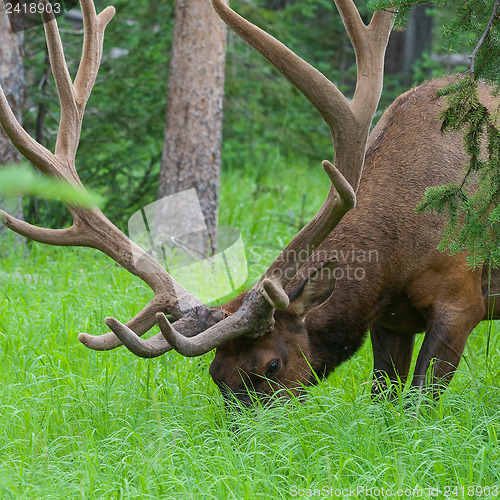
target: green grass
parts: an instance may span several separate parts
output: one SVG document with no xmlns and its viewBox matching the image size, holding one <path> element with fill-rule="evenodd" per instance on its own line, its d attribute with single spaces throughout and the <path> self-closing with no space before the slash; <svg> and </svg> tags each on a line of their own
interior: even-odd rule
<svg viewBox="0 0 500 500">
<path fill-rule="evenodd" d="M 372 359 L 368 345 L 321 384 L 310 390 L 307 401 L 289 401 L 282 406 L 229 415 L 225 412 L 221 397 L 207 373 L 213 354 L 189 360 L 174 353 L 152 360 L 140 360 L 123 349 L 102 354 L 85 349 L 77 340 L 77 332 L 105 333 L 104 319 L 108 314 L 124 320 L 134 315 L 152 295 L 147 288 L 108 259 L 89 249 L 61 249 L 33 245 L 26 259 L 5 241 L 2 248 L 9 255 L 0 261 L 0 381 L 0 498 L 4 499 L 252 499 L 307 498 L 348 498 L 349 488 L 360 488 L 358 498 L 446 498 L 482 498 L 493 498 L 494 487 L 499 486 L 500 356 L 498 326 L 484 323 L 472 333 L 464 359 L 449 389 L 435 406 L 421 406 L 418 412 L 384 402 L 373 403 L 369 397 Z M 286 171 L 278 159 L 269 172 L 245 167 L 243 172 L 232 169 L 225 173 L 221 199 L 221 223 L 241 227 L 252 265 L 260 268 L 273 256 L 257 248 L 276 253 L 295 231 L 303 211 L 303 196 L 306 192 L 305 219 L 313 213 L 325 196 L 328 183 L 319 166 L 306 176 L 293 165 Z M 376 488 L 392 489 L 395 494 L 382 496 Z M 332 496 L 312 495 L 315 487 Z M 302 174 L 299 186 L 289 181 Z M 490 488 L 476 491 L 467 490 L 468 486 Z"/>
</svg>

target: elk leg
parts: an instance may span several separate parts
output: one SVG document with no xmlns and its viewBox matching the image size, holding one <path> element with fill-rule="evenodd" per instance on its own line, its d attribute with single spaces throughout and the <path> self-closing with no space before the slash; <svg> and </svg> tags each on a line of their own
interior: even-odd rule
<svg viewBox="0 0 500 500">
<path fill-rule="evenodd" d="M 446 322 L 445 315 L 440 316 L 440 320 L 435 320 L 431 322 L 425 334 L 424 340 L 418 356 L 412 382 L 412 386 L 422 391 L 429 388 L 431 397 L 437 398 L 447 386 L 452 378 L 461 358 L 468 337 L 473 328 L 481 321 L 468 311 L 457 315 L 452 319 L 449 315 Z"/>
<path fill-rule="evenodd" d="M 374 363 L 374 376 L 372 386 L 372 395 L 377 396 L 387 388 L 387 379 L 397 386 L 400 380 L 403 386 L 407 378 L 411 362 L 414 344 L 415 334 L 403 334 L 374 323 L 371 327 L 370 334 L 373 349 Z"/>
</svg>

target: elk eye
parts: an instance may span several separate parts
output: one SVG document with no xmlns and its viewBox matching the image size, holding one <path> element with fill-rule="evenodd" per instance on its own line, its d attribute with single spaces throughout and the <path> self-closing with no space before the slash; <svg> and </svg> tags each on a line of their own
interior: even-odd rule
<svg viewBox="0 0 500 500">
<path fill-rule="evenodd" d="M 271 361 L 267 364 L 265 376 L 270 378 L 271 377 L 275 376 L 279 371 L 281 367 L 281 363 L 280 359 L 275 359 Z"/>
</svg>

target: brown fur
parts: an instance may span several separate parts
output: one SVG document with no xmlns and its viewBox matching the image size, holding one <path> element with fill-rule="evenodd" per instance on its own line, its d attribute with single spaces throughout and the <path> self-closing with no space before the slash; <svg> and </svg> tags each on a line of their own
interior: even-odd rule
<svg viewBox="0 0 500 500">
<path fill-rule="evenodd" d="M 463 176 L 467 159 L 462 147 L 462 136 L 457 133 L 441 134 L 439 116 L 445 103 L 436 93 L 446 82 L 437 80 L 409 91 L 399 97 L 384 114 L 370 136 L 364 170 L 357 196 L 357 207 L 349 212 L 316 252 L 286 290 L 293 300 L 287 311 L 275 311 L 275 330 L 259 339 L 239 338 L 218 347 L 210 372 L 218 386 L 234 393 L 244 401 L 249 401 L 248 386 L 260 393 L 271 394 L 279 384 L 291 389 L 315 381 L 310 365 L 321 378 L 359 350 L 369 329 L 373 347 L 375 380 L 384 385 L 385 379 L 406 381 L 412 356 L 415 334 L 425 331 L 425 338 L 417 360 L 412 386 L 424 387 L 432 360 L 436 360 L 431 369 L 432 382 L 448 383 L 459 362 L 469 333 L 482 319 L 500 318 L 500 306 L 489 303 L 486 271 L 469 271 L 464 256 L 453 256 L 436 251 L 443 229 L 443 219 L 433 214 L 417 215 L 414 210 L 427 187 L 455 182 Z M 321 304 L 311 302 L 311 295 L 324 295 L 325 281 L 321 294 L 311 284 L 306 294 L 303 290 L 306 276 L 323 262 L 334 258 L 340 261 L 334 293 Z M 491 109 L 498 106 L 486 86 L 480 88 L 481 102 Z M 275 376 L 264 378 L 269 362 L 280 359 L 281 369 Z M 490 294 L 499 293 L 498 272 L 493 272 Z M 333 288 L 334 280 L 325 278 Z"/>
</svg>

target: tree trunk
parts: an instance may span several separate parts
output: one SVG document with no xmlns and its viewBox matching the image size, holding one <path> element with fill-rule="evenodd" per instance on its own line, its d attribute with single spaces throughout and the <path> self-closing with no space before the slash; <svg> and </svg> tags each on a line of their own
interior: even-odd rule
<svg viewBox="0 0 500 500">
<path fill-rule="evenodd" d="M 5 11 L 4 2 L 0 2 L 0 83 L 11 107 L 18 120 L 22 121 L 22 113 L 24 105 L 25 93 L 25 84 L 23 60 L 24 43 L 24 36 L 23 32 L 13 33 L 11 29 L 8 17 Z M 11 144 L 0 126 L 0 169 L 2 165 L 12 165 L 21 161 L 21 156 Z M 18 218 L 22 218 L 22 205 L 20 199 L 9 200 L 3 199 L 0 192 L 0 206 L 8 211 Z M 1 223 L 0 225 L 0 234 L 6 229 Z"/>
<path fill-rule="evenodd" d="M 162 155 L 158 199 L 189 189 L 194 188 L 199 199 L 203 216 L 208 231 L 196 250 L 206 256 L 212 253 L 216 247 L 221 140 L 226 38 L 227 28 L 218 17 L 208 0 L 177 0 L 175 11 L 175 20 L 170 67 L 164 149 Z M 193 228 L 197 222 L 188 223 L 199 213 L 194 206 L 192 211 L 188 209 L 180 222 L 185 228 Z"/>
<path fill-rule="evenodd" d="M 413 70 L 413 65 L 422 55 L 425 50 L 430 50 L 431 46 L 431 41 L 433 17 L 426 13 L 430 7 L 429 3 L 413 6 L 410 12 L 410 17 L 406 31 L 404 51 L 403 72 L 404 83 L 410 84 L 412 80 Z"/>
<path fill-rule="evenodd" d="M 403 66 L 406 30 L 399 28 L 400 29 L 393 30 L 390 36 L 386 51 L 384 69 L 385 74 L 391 75 L 396 74 L 401 74 Z"/>
<path fill-rule="evenodd" d="M 386 52 L 385 65 L 385 74 L 401 74 L 401 82 L 405 85 L 411 85 L 413 82 L 413 66 L 422 56 L 424 52 L 431 50 L 433 17 L 427 14 L 427 10 L 432 7 L 430 4 L 414 5 L 410 11 L 409 19 L 406 30 L 398 29 L 392 32 L 389 41 Z"/>
</svg>

